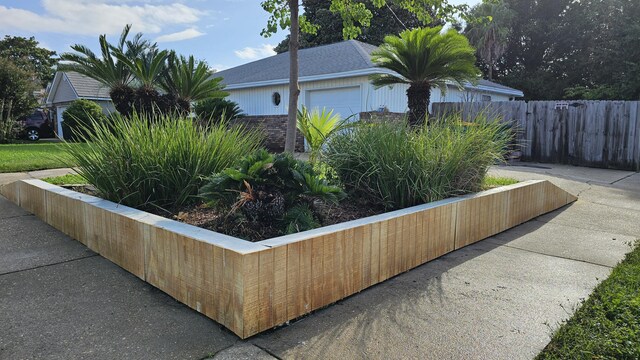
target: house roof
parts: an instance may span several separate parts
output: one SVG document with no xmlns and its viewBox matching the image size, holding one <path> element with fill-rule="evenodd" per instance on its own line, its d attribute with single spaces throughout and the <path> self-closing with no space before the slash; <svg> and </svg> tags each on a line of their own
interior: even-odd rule
<svg viewBox="0 0 640 360">
<path fill-rule="evenodd" d="M 109 92 L 109 88 L 105 85 L 96 80 L 76 72 L 65 72 L 64 74 L 70 82 L 76 93 L 80 98 L 99 98 L 110 99 Z"/>
<path fill-rule="evenodd" d="M 370 54 L 378 47 L 355 40 L 348 40 L 337 43 L 299 50 L 299 72 L 300 82 L 365 75 L 389 71 L 375 66 L 370 59 Z M 216 73 L 216 77 L 223 77 L 223 82 L 228 90 L 288 83 L 289 73 L 289 54 L 286 52 L 229 69 Z M 510 94 L 516 96 L 523 96 L 521 91 L 483 79 L 475 86 L 468 84 L 467 88 L 473 88 Z"/>
<path fill-rule="evenodd" d="M 110 101 L 109 88 L 105 85 L 96 80 L 76 72 L 69 71 L 67 72 L 58 71 L 56 73 L 47 98 L 47 103 L 52 103 L 53 99 L 55 99 L 55 94 L 61 81 L 67 81 L 78 98 L 93 100 L 103 100 Z"/>
</svg>

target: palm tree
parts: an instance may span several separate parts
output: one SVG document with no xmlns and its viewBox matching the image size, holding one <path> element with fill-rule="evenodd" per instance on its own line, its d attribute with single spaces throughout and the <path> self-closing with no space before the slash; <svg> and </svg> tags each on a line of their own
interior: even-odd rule
<svg viewBox="0 0 640 360">
<path fill-rule="evenodd" d="M 386 36 L 384 42 L 371 56 L 372 61 L 379 67 L 391 70 L 392 73 L 375 74 L 370 76 L 372 83 L 377 87 L 401 83 L 410 85 L 407 91 L 409 113 L 408 115 L 409 123 L 413 126 L 421 125 L 426 119 L 432 87 L 438 87 L 444 92 L 448 83 L 452 82 L 460 87 L 469 82 L 475 82 L 480 74 L 475 64 L 475 50 L 470 45 L 466 37 L 453 29 L 443 31 L 442 26 L 430 28 L 419 28 L 403 31 L 399 36 Z"/>
<path fill-rule="evenodd" d="M 84 45 L 76 44 L 70 47 L 77 53 L 64 53 L 60 55 L 62 61 L 58 67 L 64 71 L 74 71 L 94 79 L 108 87 L 110 96 L 117 110 L 124 114 L 130 113 L 132 96 L 134 91 L 131 86 L 136 77 L 124 63 L 116 59 L 115 53 L 123 53 L 129 58 L 135 58 L 156 45 L 142 39 L 142 33 L 136 34 L 132 40 L 127 40 L 132 25 L 126 25 L 116 46 L 109 43 L 104 34 L 99 36 L 100 56 L 97 56 L 94 52 Z"/>
<path fill-rule="evenodd" d="M 511 31 L 511 25 L 516 14 L 502 1 L 497 2 L 488 2 L 479 4 L 473 7 L 470 13 L 472 19 L 466 27 L 465 32 L 471 42 L 477 49 L 479 57 L 485 62 L 488 67 L 488 71 L 487 75 L 489 80 L 493 80 L 493 69 L 498 61 L 506 51 L 508 38 Z"/>
<path fill-rule="evenodd" d="M 229 94 L 223 91 L 224 86 L 221 84 L 222 78 L 213 76 L 213 71 L 208 68 L 206 62 L 198 61 L 191 55 L 187 58 L 183 56 L 177 56 L 175 52 L 171 52 L 168 57 L 168 62 L 167 70 L 164 75 L 160 80 L 160 86 L 167 94 L 171 94 L 177 103 L 177 105 L 182 111 L 189 112 L 191 108 L 191 104 L 195 102 L 213 98 L 223 98 Z"/>
</svg>

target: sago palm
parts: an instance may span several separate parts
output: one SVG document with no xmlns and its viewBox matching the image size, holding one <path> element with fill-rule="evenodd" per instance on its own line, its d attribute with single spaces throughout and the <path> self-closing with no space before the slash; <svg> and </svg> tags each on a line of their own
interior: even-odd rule
<svg viewBox="0 0 640 360">
<path fill-rule="evenodd" d="M 413 126 L 419 126 L 426 120 L 432 87 L 438 87 L 444 92 L 448 83 L 452 83 L 462 88 L 466 82 L 475 82 L 481 74 L 475 65 L 475 51 L 465 36 L 460 34 L 454 29 L 443 31 L 441 26 L 430 28 L 418 28 L 404 31 L 398 36 L 386 36 L 384 42 L 371 56 L 372 61 L 379 67 L 391 70 L 392 73 L 375 74 L 371 76 L 372 83 L 377 87 L 401 83 L 410 85 L 407 91 L 409 113 L 408 114 L 409 123 Z"/>
<path fill-rule="evenodd" d="M 134 75 L 127 66 L 114 56 L 116 52 L 125 54 L 130 58 L 136 58 L 146 50 L 154 46 L 147 41 L 142 39 L 142 33 L 136 34 L 132 40 L 127 40 L 132 25 L 126 25 L 122 32 L 117 45 L 110 44 L 104 34 L 99 36 L 100 56 L 98 56 L 86 46 L 78 44 L 71 46 L 75 53 L 64 53 L 60 56 L 62 61 L 59 68 L 64 71 L 74 71 L 96 80 L 108 87 L 110 96 L 117 110 L 122 113 L 128 113 L 130 106 L 129 102 L 133 92 L 130 86 L 135 79 Z"/>
<path fill-rule="evenodd" d="M 213 71 L 209 69 L 206 63 L 201 61 L 198 63 L 192 55 L 187 58 L 183 56 L 179 56 L 172 52 L 168 55 L 168 64 L 167 69 L 160 81 L 160 86 L 165 92 L 174 96 L 178 103 L 185 111 L 189 111 L 192 103 L 212 98 L 223 98 L 229 94 L 223 91 L 222 78 L 213 76 Z"/>
</svg>

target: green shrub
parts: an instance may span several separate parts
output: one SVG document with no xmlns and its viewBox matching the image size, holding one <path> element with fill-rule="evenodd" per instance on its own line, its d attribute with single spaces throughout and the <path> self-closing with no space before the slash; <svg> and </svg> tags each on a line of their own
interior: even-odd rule
<svg viewBox="0 0 640 360">
<path fill-rule="evenodd" d="M 306 230 L 317 226 L 318 222 L 314 218 L 311 210 L 315 200 L 336 203 L 345 195 L 339 187 L 330 184 L 316 173 L 310 163 L 294 159 L 289 153 L 273 155 L 264 150 L 260 150 L 242 159 L 237 167 L 231 167 L 211 176 L 201 190 L 201 196 L 210 203 L 223 208 L 230 208 L 232 213 L 239 212 L 250 221 L 259 221 L 269 223 L 280 222 L 286 232 Z"/>
<path fill-rule="evenodd" d="M 410 129 L 404 124 L 388 122 L 359 127 L 333 138 L 323 152 L 323 158 L 337 173 L 344 186 L 356 196 L 365 196 L 389 209 L 398 209 L 422 203 L 439 200 L 450 196 L 480 190 L 488 167 L 498 161 L 502 161 L 512 135 L 499 122 L 480 119 L 468 126 L 454 118 L 432 121 L 431 125 L 415 130 Z"/>
<path fill-rule="evenodd" d="M 92 101 L 83 99 L 77 99 L 62 113 L 63 120 L 62 127 L 63 135 L 66 140 L 77 141 L 82 138 L 87 136 L 88 133 L 92 131 L 92 127 L 90 125 L 92 120 L 101 123 L 107 118 L 103 113 L 102 108 L 96 103 Z"/>
<path fill-rule="evenodd" d="M 78 164 L 79 168 L 78 173 L 94 186 L 103 197 L 116 202 L 135 207 L 170 207 L 185 204 L 196 196 L 204 177 L 233 165 L 243 156 L 254 151 L 259 145 L 262 139 L 258 133 L 239 128 L 229 129 L 222 124 L 204 128 L 197 125 L 190 119 L 168 116 L 154 117 L 152 122 L 145 116 L 134 114 L 127 118 L 115 113 L 108 124 L 92 121 L 93 131 L 82 139 L 88 142 L 86 147 L 68 147 L 68 151 Z"/>
<path fill-rule="evenodd" d="M 194 111 L 199 120 L 205 123 L 214 123 L 228 120 L 232 120 L 243 116 L 244 115 L 238 104 L 232 101 L 220 98 L 210 98 L 199 102 L 194 107 Z"/>
<path fill-rule="evenodd" d="M 301 133 L 310 149 L 310 162 L 315 163 L 321 149 L 331 136 L 341 131 L 355 126 L 355 123 L 348 122 L 351 117 L 342 120 L 339 115 L 333 115 L 333 110 L 328 111 L 324 107 L 321 112 L 319 109 L 313 109 L 310 113 L 304 105 L 302 109 L 297 112 L 297 128 Z"/>
</svg>

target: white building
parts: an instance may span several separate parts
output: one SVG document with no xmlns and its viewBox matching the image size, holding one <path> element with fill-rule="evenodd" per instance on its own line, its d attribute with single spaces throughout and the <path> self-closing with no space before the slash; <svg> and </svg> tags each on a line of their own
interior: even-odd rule
<svg viewBox="0 0 640 360">
<path fill-rule="evenodd" d="M 299 106 L 304 105 L 308 108 L 330 108 L 344 117 L 354 114 L 376 111 L 383 109 L 393 113 L 406 113 L 407 107 L 406 84 L 398 84 L 377 89 L 370 83 L 368 76 L 372 74 L 389 71 L 374 66 L 370 59 L 370 53 L 378 47 L 353 40 L 300 50 L 299 55 L 299 80 L 301 91 L 299 99 Z M 287 115 L 289 95 L 288 87 L 289 67 L 289 53 L 283 53 L 223 71 L 214 75 L 224 77 L 225 90 L 230 93 L 229 100 L 235 101 L 246 114 L 252 116 Z M 431 102 L 488 101 L 506 101 L 523 96 L 523 92 L 485 80 L 480 80 L 477 85 L 467 84 L 462 91 L 452 84 L 444 95 L 435 87 L 431 94 Z"/>
</svg>

